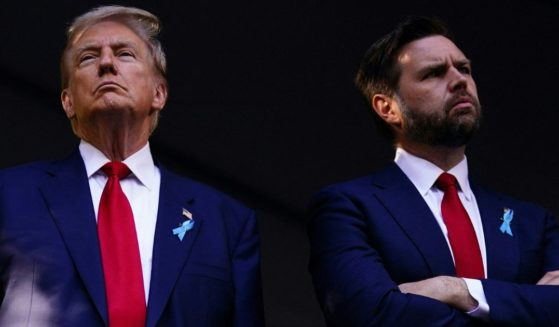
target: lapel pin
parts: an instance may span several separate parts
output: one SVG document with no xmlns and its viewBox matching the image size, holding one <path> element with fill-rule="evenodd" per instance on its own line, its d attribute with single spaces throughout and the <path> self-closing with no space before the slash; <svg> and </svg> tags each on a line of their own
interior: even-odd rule
<svg viewBox="0 0 559 327">
<path fill-rule="evenodd" d="M 193 228 L 195 222 L 193 218 L 192 213 L 186 209 L 182 208 L 182 214 L 186 219 L 185 221 L 178 225 L 180 226 L 172 230 L 174 236 L 176 234 L 180 241 L 182 241 L 186 233 L 187 232 Z"/>
<path fill-rule="evenodd" d="M 182 215 L 186 217 L 188 220 L 192 220 L 193 218 L 192 213 L 186 209 L 184 207 L 182 210 Z"/>
<path fill-rule="evenodd" d="M 513 218 L 514 210 L 507 208 L 502 209 L 504 210 L 503 217 L 499 220 L 503 221 L 500 227 L 500 231 L 504 234 L 509 234 L 507 235 L 513 236 L 512 230 L 510 225 Z"/>
</svg>

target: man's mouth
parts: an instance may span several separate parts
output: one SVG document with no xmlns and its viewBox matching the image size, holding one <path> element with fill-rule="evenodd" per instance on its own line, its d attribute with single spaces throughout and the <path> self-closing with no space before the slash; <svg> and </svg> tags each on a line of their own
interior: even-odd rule
<svg viewBox="0 0 559 327">
<path fill-rule="evenodd" d="M 467 95 L 460 95 L 462 96 L 458 96 L 450 102 L 449 111 L 458 111 L 459 114 L 465 113 L 469 112 L 475 107 L 473 98 L 471 96 Z"/>
<path fill-rule="evenodd" d="M 121 85 L 115 82 L 111 81 L 106 81 L 101 83 L 96 87 L 95 92 L 95 93 L 101 91 L 105 91 L 113 89 L 125 89 Z"/>
</svg>

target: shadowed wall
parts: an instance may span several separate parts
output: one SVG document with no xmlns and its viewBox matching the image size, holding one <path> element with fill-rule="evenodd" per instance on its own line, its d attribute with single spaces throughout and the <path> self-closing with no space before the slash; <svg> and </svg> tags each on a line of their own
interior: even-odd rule
<svg viewBox="0 0 559 327">
<path fill-rule="evenodd" d="M 376 132 L 368 109 L 353 85 L 352 80 L 361 57 L 372 42 L 387 32 L 406 14 L 435 15 L 447 22 L 455 35 L 459 46 L 473 62 L 473 70 L 484 112 L 483 128 L 467 150 L 472 177 L 478 182 L 493 189 L 540 204 L 559 216 L 559 187 L 557 122 L 559 75 L 559 51 L 555 45 L 559 28 L 559 4 L 555 1 L 523 1 L 503 6 L 480 1 L 450 3 L 446 1 L 408 2 L 278 0 L 274 1 L 185 1 L 126 1 L 119 4 L 137 6 L 152 11 L 163 20 L 162 42 L 169 60 L 170 97 L 151 143 L 158 160 L 171 169 L 225 191 L 258 211 L 262 242 L 265 307 L 268 326 L 325 326 L 306 269 L 308 247 L 304 226 L 304 210 L 310 195 L 325 185 L 367 174 L 392 160 L 393 150 Z M 29 161 L 64 157 L 78 144 L 60 105 L 58 61 L 64 43 L 64 30 L 74 17 L 95 6 L 108 3 L 92 1 L 17 1 L 2 5 L 0 13 L 0 95 L 3 105 L 0 111 L 0 168 Z"/>
</svg>

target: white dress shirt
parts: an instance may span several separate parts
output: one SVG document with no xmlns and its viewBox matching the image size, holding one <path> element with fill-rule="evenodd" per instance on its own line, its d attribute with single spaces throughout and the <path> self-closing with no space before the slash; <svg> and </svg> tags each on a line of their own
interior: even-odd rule
<svg viewBox="0 0 559 327">
<path fill-rule="evenodd" d="M 130 175 L 121 181 L 121 186 L 123 191 L 130 203 L 134 217 L 141 261 L 146 304 L 148 300 L 151 272 L 153 247 L 158 208 L 161 177 L 159 169 L 154 163 L 148 142 L 144 147 L 123 161 L 131 171 Z M 100 170 L 102 166 L 110 161 L 102 152 L 90 144 L 82 140 L 79 146 L 79 150 L 85 165 L 89 183 L 95 215 L 97 220 L 101 195 L 108 179 L 106 175 Z"/>
<path fill-rule="evenodd" d="M 432 163 L 426 160 L 413 155 L 401 148 L 397 148 L 395 158 L 395 162 L 404 173 L 410 180 L 423 198 L 433 214 L 447 242 L 450 252 L 453 256 L 448 236 L 448 232 L 441 213 L 441 202 L 445 193 L 434 185 L 437 179 L 444 171 Z M 479 209 L 474 195 L 470 187 L 468 176 L 468 169 L 466 156 L 462 161 L 447 172 L 455 176 L 458 182 L 458 195 L 471 220 L 476 235 L 482 258 L 484 270 L 484 275 L 487 276 L 486 249 L 484 234 Z M 464 278 L 470 293 L 479 303 L 478 307 L 468 313 L 473 316 L 480 317 L 486 317 L 489 312 L 489 306 L 486 299 L 481 281 L 474 279 Z"/>
</svg>

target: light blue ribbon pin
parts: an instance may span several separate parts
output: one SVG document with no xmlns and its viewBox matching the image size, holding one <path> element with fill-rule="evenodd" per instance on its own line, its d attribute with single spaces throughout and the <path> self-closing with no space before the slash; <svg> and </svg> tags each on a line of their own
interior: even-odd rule
<svg viewBox="0 0 559 327">
<path fill-rule="evenodd" d="M 187 218 L 179 227 L 172 229 L 173 235 L 177 235 L 180 241 L 182 241 L 186 233 L 187 232 L 193 228 L 194 226 L 195 221 L 193 220 L 192 215 L 188 210 L 184 209 L 183 208 L 182 215 Z"/>
<path fill-rule="evenodd" d="M 513 210 L 508 208 L 504 208 L 504 213 L 502 218 L 503 222 L 500 227 L 500 231 L 507 234 L 511 236 L 513 236 L 510 224 L 513 218 Z"/>
</svg>

